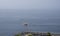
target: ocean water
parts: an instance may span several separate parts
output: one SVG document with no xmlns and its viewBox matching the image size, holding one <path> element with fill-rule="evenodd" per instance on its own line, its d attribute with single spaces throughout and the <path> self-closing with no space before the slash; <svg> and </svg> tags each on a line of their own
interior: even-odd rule
<svg viewBox="0 0 60 36">
<path fill-rule="evenodd" d="M 4 24 L 0 24 L 0 36 L 13 36 L 18 33 L 21 32 L 29 31 L 36 32 L 51 32 L 56 33 L 60 33 L 60 25 L 47 25 L 47 23 L 44 24 L 39 22 L 39 20 L 37 23 L 37 20 L 33 20 L 30 22 L 31 19 L 26 21 L 28 21 L 28 23 L 29 23 L 27 27 L 24 26 L 22 22 L 16 21 L 15 20 L 15 24 L 6 24 L 8 23 Z M 36 24 L 34 24 L 35 21 Z M 23 20 L 22 19 L 22 21 L 23 21 Z M 32 23 L 32 21 L 33 21 L 33 22 Z M 38 25 L 38 23 L 39 23 L 39 24 Z"/>
<path fill-rule="evenodd" d="M 37 32 L 51 32 L 56 33 L 60 33 L 60 25 L 31 25 L 27 28 L 30 30 L 27 31 Z M 15 28 L 14 26 L 11 28 L 7 27 L 5 30 L 5 26 L 3 29 L 0 29 L 0 36 L 13 36 L 18 33 L 21 32 L 22 32 L 26 31 L 25 27 L 23 26 L 24 27 L 20 26 L 19 25 L 19 29 L 17 25 L 16 27 L 18 28 Z M 13 27 L 14 27 L 14 28 L 13 29 Z"/>
<path fill-rule="evenodd" d="M 20 32 L 23 32 L 27 30 L 29 31 L 38 32 L 47 32 L 60 33 L 60 11 L 58 10 L 23 10 L 25 11 L 21 10 L 0 10 L 0 36 L 14 36 L 16 34 Z M 25 28 L 24 23 L 28 23 L 28 27 L 26 27 Z"/>
</svg>

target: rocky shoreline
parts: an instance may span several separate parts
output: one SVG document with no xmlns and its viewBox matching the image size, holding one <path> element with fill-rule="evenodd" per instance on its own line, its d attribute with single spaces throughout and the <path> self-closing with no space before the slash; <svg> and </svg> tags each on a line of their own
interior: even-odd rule
<svg viewBox="0 0 60 36">
<path fill-rule="evenodd" d="M 35 36 L 60 36 L 60 34 L 56 34 L 48 32 L 42 32 L 44 33 L 40 32 L 22 32 L 15 35 L 16 36 L 26 36 L 30 35 Z"/>
</svg>

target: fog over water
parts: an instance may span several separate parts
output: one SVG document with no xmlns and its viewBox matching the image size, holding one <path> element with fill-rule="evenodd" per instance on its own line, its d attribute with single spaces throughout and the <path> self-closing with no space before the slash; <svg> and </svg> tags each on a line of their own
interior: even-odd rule
<svg viewBox="0 0 60 36">
<path fill-rule="evenodd" d="M 58 10 L 1 10 L 0 13 L 0 29 L 4 28 L 5 29 L 6 28 L 11 29 L 9 28 L 13 29 L 13 28 L 17 29 L 17 27 L 18 27 L 24 23 L 25 22 L 29 23 L 29 25 L 60 25 L 60 11 Z"/>
<path fill-rule="evenodd" d="M 53 32 L 60 33 L 60 0 L 0 0 L 0 36 L 11 36 L 15 34 L 15 33 L 22 32 L 26 31 L 24 26 L 23 23 L 28 23 L 29 25 L 29 29 L 30 27 L 31 31 L 44 32 Z"/>
</svg>

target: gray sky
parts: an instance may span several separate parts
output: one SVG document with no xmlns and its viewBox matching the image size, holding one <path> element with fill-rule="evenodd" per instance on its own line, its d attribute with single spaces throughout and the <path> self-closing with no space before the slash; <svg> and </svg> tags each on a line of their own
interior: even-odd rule
<svg viewBox="0 0 60 36">
<path fill-rule="evenodd" d="M 60 9 L 60 3 L 59 5 L 60 1 L 60 0 L 0 0 L 0 9 Z"/>
<path fill-rule="evenodd" d="M 59 20 L 60 21 L 60 0 L 0 0 L 0 9 L 4 9 L 4 10 L 0 10 L 0 22 L 1 22 L 5 24 L 6 23 L 8 22 L 8 23 L 15 23 L 16 21 L 18 22 L 19 21 L 20 22 L 20 18 L 23 18 L 23 19 L 42 19 L 43 20 L 42 23 L 46 24 L 44 22 L 46 21 L 47 22 L 47 24 L 60 24 Z M 37 21 L 35 20 L 36 22 L 40 24 L 40 21 L 38 20 Z M 22 9 L 22 10 L 14 10 L 14 9 Z M 25 9 L 33 9 L 33 10 L 25 10 Z M 33 20 L 31 20 L 32 22 L 31 23 L 34 22 L 35 23 Z M 13 9 L 13 10 L 9 10 L 9 9 Z M 8 10 L 5 10 L 5 9 L 8 9 Z M 43 10 L 46 9 L 46 10 Z M 46 20 L 44 21 L 44 20 Z M 24 9 L 24 10 L 23 10 Z M 40 10 L 41 9 L 41 10 Z M 17 20 L 18 20 L 18 21 Z M 51 21 L 50 21 L 51 20 Z M 5 22 L 6 21 L 6 22 Z M 49 21 L 49 22 L 48 21 Z M 5 22 L 5 23 L 4 23 Z M 53 22 L 53 23 L 52 22 Z M 56 22 L 56 23 L 55 23 Z"/>
<path fill-rule="evenodd" d="M 46 17 L 47 16 L 47 17 L 54 17 L 55 18 L 55 17 L 59 17 L 60 18 L 60 11 L 56 11 L 56 10 L 60 10 L 60 0 L 0 0 L 0 9 L 35 9 L 35 10 L 29 10 L 27 11 L 28 10 L 24 11 L 23 10 L 21 11 L 21 10 L 18 10 L 16 11 L 16 10 L 0 10 L 0 17 L 9 17 L 12 16 L 13 17 L 15 16 L 15 17 L 18 17 L 19 18 L 19 17 L 22 17 L 25 18 L 26 17 L 27 18 L 33 17 L 34 18 Z M 42 11 L 41 10 L 37 10 L 37 9 L 42 9 Z M 50 9 L 54 11 L 49 11 Z M 44 11 L 44 9 L 48 9 Z M 54 9 L 55 9 L 55 10 Z M 36 11 L 35 10 L 36 10 Z M 37 11 L 38 11 L 38 12 Z"/>
</svg>

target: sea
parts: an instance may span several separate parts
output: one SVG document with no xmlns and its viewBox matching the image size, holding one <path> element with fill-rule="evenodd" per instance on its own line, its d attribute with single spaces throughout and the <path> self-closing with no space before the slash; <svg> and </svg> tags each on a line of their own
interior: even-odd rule
<svg viewBox="0 0 60 36">
<path fill-rule="evenodd" d="M 15 34 L 22 32 L 28 31 L 35 32 L 49 32 L 56 33 L 60 33 L 60 11 L 58 10 L 0 10 L 0 36 L 15 36 Z M 27 26 L 23 25 L 25 24 L 29 24 Z"/>
</svg>

